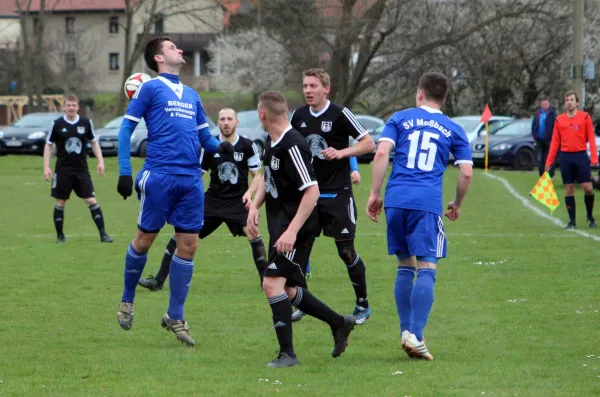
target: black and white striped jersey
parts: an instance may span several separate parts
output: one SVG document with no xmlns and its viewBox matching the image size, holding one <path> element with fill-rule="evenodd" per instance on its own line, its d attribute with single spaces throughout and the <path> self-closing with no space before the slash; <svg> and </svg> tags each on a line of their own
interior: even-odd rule
<svg viewBox="0 0 600 397">
<path fill-rule="evenodd" d="M 349 147 L 350 137 L 359 140 L 368 134 L 364 128 L 349 109 L 335 104 L 328 101 L 324 109 L 317 113 L 313 112 L 308 104 L 296 109 L 291 120 L 292 126 L 306 138 L 313 158 L 313 164 L 321 192 L 330 193 L 337 193 L 341 191 L 351 189 L 351 185 L 349 162 L 347 158 L 329 161 L 319 152 L 329 147 L 341 150 Z"/>
<path fill-rule="evenodd" d="M 266 144 L 263 160 L 266 198 L 266 214 L 270 237 L 273 242 L 285 231 L 295 215 L 307 187 L 318 184 L 311 163 L 311 154 L 305 138 L 290 126 L 277 141 L 273 142 L 268 138 Z M 298 233 L 298 239 L 314 235 L 317 222 L 315 210 Z"/>
</svg>

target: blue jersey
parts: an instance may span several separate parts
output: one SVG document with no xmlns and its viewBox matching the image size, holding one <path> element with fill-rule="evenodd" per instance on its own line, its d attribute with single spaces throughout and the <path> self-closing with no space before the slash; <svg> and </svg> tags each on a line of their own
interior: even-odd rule
<svg viewBox="0 0 600 397">
<path fill-rule="evenodd" d="M 199 150 L 199 144 L 209 152 L 214 153 L 219 142 L 211 135 L 200 98 L 196 91 L 182 84 L 177 75 L 161 74 L 158 77 L 142 84 L 133 97 L 124 117 L 136 123 L 143 117 L 148 130 L 148 141 L 147 152 L 144 169 L 160 173 L 175 175 L 200 175 Z M 131 174 L 129 159 L 129 150 L 119 151 L 120 175 Z M 119 150 L 124 145 L 128 144 L 127 135 L 122 140 L 120 131 Z"/>
<path fill-rule="evenodd" d="M 387 121 L 379 141 L 390 141 L 395 147 L 395 153 L 392 167 L 392 171 L 387 184 L 385 196 L 385 208 L 398 208 L 429 211 L 441 216 L 442 210 L 442 199 L 443 175 L 449 160 L 450 152 L 454 155 L 457 164 L 462 163 L 472 163 L 471 149 L 463 129 L 438 110 L 427 107 L 409 109 L 396 113 Z"/>
</svg>

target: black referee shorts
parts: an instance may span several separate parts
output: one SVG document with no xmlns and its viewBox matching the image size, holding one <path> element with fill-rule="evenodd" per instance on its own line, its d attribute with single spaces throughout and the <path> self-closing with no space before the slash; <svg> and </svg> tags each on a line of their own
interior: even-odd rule
<svg viewBox="0 0 600 397">
<path fill-rule="evenodd" d="M 591 167 L 589 158 L 586 151 L 581 151 L 579 152 L 560 152 L 560 168 L 563 184 L 570 184 L 591 182 Z"/>
</svg>

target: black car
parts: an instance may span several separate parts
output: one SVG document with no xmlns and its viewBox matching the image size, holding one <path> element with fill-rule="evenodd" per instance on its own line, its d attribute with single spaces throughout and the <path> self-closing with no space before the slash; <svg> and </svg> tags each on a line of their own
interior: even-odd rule
<svg viewBox="0 0 600 397">
<path fill-rule="evenodd" d="M 51 123 L 55 120 L 64 115 L 63 113 L 32 113 L 24 116 L 14 124 L 0 131 L 0 152 L 5 154 L 15 153 L 36 154 L 43 155 L 44 148 Z"/>
<path fill-rule="evenodd" d="M 505 126 L 497 130 L 489 136 L 488 141 L 489 146 L 488 153 L 488 166 L 510 166 L 517 170 L 529 170 L 533 169 L 536 163 L 535 146 L 535 142 L 531 132 L 532 119 L 524 119 L 520 120 L 516 120 Z M 485 157 L 485 136 L 474 139 L 471 143 L 471 146 L 474 164 L 480 166 L 484 165 Z"/>
</svg>

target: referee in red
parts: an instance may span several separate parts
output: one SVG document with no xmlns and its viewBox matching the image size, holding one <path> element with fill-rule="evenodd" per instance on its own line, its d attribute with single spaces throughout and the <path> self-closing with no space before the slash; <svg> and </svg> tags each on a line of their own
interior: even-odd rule
<svg viewBox="0 0 600 397">
<path fill-rule="evenodd" d="M 576 229 L 576 208 L 574 195 L 575 183 L 580 183 L 585 193 L 585 203 L 587 214 L 587 222 L 590 228 L 596 228 L 595 220 L 593 216 L 594 194 L 592 183 L 591 166 L 598 166 L 598 152 L 595 140 L 594 129 L 591 116 L 586 112 L 578 110 L 578 98 L 576 92 L 568 91 L 564 97 L 566 112 L 558 116 L 555 121 L 550 149 L 547 159 L 545 168 L 548 172 L 559 152 L 560 167 L 563 183 L 565 187 L 565 201 L 570 220 L 566 229 Z M 586 152 L 588 142 L 590 147 L 591 161 Z"/>
</svg>

